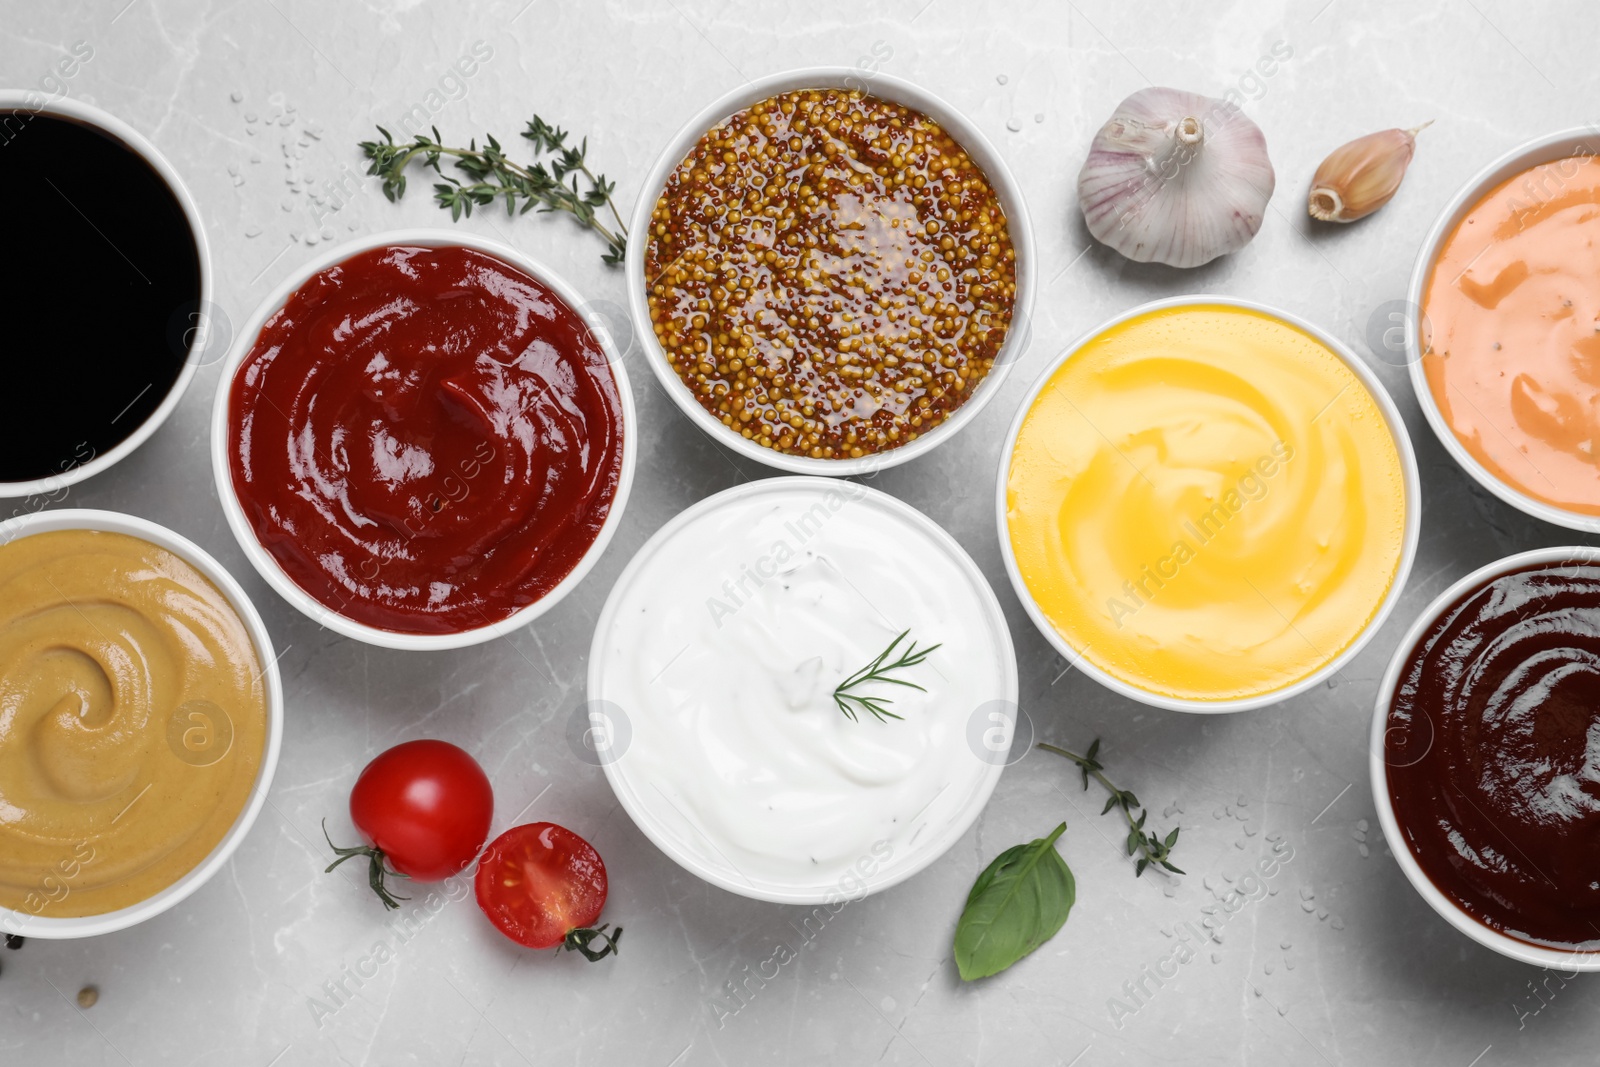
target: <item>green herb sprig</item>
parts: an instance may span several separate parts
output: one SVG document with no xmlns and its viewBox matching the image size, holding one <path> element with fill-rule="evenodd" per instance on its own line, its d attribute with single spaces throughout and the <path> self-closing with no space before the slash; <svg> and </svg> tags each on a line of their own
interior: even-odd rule
<svg viewBox="0 0 1600 1067">
<path fill-rule="evenodd" d="M 359 146 L 370 163 L 367 174 L 381 177 L 384 195 L 393 202 L 405 195 L 407 167 L 417 158 L 444 179 L 432 187 L 439 205 L 450 210 L 454 221 L 470 215 L 474 206 L 486 206 L 503 197 L 509 215 L 524 214 L 531 210 L 566 212 L 602 237 L 608 246 L 603 258 L 608 265 L 621 265 L 626 253 L 626 227 L 612 197 L 616 184 L 590 170 L 586 162 L 587 138 L 575 147 L 566 144 L 567 132 L 535 115 L 520 135 L 533 144 L 534 160 L 525 166 L 510 161 L 497 139 L 487 134 L 481 150 L 473 138 L 467 148 L 446 146 L 436 126 L 431 137 L 420 133 L 410 142 L 396 143 L 388 130 L 377 126 L 382 141 L 362 141 Z M 444 173 L 440 164 L 443 157 L 452 157 L 454 167 L 470 179 L 464 182 Z M 608 209 L 616 229 L 601 221 L 599 209 Z M 579 177 L 584 178 L 588 187 L 580 192 Z"/>
<path fill-rule="evenodd" d="M 1175 828 L 1163 838 L 1144 829 L 1148 814 L 1131 791 L 1118 789 L 1104 774 L 1104 768 L 1097 758 L 1101 742 L 1097 737 L 1084 755 L 1040 741 L 1037 747 L 1060 755 L 1074 762 L 1082 772 L 1083 788 L 1087 792 L 1091 776 L 1105 788 L 1109 795 L 1101 814 L 1105 814 L 1115 807 L 1120 808 L 1128 825 L 1127 853 L 1131 858 L 1137 852 L 1141 855 L 1135 867 L 1136 877 L 1141 876 L 1150 865 L 1157 865 L 1174 874 L 1186 874 L 1170 862 L 1171 851 L 1179 838 L 1179 829 Z M 1139 808 L 1137 819 L 1133 813 L 1134 808 Z"/>
<path fill-rule="evenodd" d="M 871 662 L 850 676 L 837 686 L 832 695 L 837 708 L 852 721 L 859 721 L 856 708 L 864 709 L 881 721 L 891 718 L 903 721 L 903 717 L 889 710 L 887 706 L 893 702 L 890 698 L 863 695 L 849 691 L 870 682 L 881 682 L 926 691 L 924 687 L 908 680 L 892 677 L 892 672 L 909 668 L 923 663 L 931 653 L 942 646 L 937 644 L 918 650 L 914 639 L 894 662 L 889 662 L 889 658 L 909 633 L 909 629 L 902 632 Z"/>
</svg>

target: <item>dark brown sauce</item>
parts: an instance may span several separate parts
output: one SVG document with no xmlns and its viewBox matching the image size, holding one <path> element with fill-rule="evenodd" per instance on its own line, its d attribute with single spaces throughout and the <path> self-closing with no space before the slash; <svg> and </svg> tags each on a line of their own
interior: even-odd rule
<svg viewBox="0 0 1600 1067">
<path fill-rule="evenodd" d="M 0 270 L 6 325 L 0 368 L 0 482 L 28 481 L 63 473 L 113 449 L 133 434 L 166 398 L 187 358 L 189 316 L 200 312 L 200 264 L 196 241 L 175 193 L 142 157 L 119 141 L 82 123 L 25 110 L 0 111 L 0 201 L 8 206 L 6 265 Z"/>
<path fill-rule="evenodd" d="M 1494 930 L 1535 943 L 1590 947 L 1600 941 L 1600 565 L 1576 561 L 1541 565 L 1504 575 L 1464 595 L 1421 637 L 1405 665 L 1392 700 L 1385 740 L 1388 783 L 1394 811 L 1413 856 L 1437 888 L 1469 914 Z"/>
</svg>

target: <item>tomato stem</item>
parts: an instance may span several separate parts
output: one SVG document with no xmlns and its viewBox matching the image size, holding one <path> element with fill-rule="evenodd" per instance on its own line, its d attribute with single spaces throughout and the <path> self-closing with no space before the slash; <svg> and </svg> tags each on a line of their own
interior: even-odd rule
<svg viewBox="0 0 1600 1067">
<path fill-rule="evenodd" d="M 373 891 L 383 902 L 387 909 L 398 910 L 401 906 L 399 902 L 410 898 L 394 895 L 385 884 L 385 876 L 405 877 L 387 866 L 386 857 L 381 849 L 366 845 L 347 847 L 336 846 L 329 837 L 324 818 L 323 823 L 324 836 L 330 847 L 339 857 L 325 869 L 325 873 L 331 872 L 345 861 L 357 856 L 366 856 L 369 860 L 369 884 Z"/>
<path fill-rule="evenodd" d="M 610 955 L 620 954 L 618 946 L 623 930 L 620 926 L 610 933 L 606 933 L 609 923 L 603 923 L 597 928 L 576 928 L 569 930 L 556 951 L 569 950 L 579 952 L 592 963 Z M 592 942 L 597 940 L 603 942 L 605 947 L 597 950 L 592 947 Z"/>
</svg>

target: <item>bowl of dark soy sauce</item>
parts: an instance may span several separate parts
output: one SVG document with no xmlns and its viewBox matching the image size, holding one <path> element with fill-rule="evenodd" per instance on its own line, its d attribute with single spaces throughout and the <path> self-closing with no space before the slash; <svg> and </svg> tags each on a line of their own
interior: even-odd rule
<svg viewBox="0 0 1600 1067">
<path fill-rule="evenodd" d="M 197 208 L 176 171 L 144 137 L 113 115 L 66 98 L 50 99 L 37 92 L 0 90 L 0 201 L 8 205 L 7 255 L 0 259 L 0 306 L 7 310 L 0 348 L 0 498 L 58 499 L 66 487 L 107 469 L 148 439 L 176 407 L 205 354 L 227 349 L 212 308 L 208 247 Z"/>
</svg>

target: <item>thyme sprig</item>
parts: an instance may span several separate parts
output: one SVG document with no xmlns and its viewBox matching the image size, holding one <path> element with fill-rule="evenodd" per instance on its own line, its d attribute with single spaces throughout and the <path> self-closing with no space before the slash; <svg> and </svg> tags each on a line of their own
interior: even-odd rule
<svg viewBox="0 0 1600 1067">
<path fill-rule="evenodd" d="M 903 717 L 891 711 L 887 707 L 894 701 L 885 697 L 867 696 L 849 691 L 870 682 L 880 682 L 908 687 L 926 692 L 924 687 L 908 680 L 892 677 L 892 672 L 916 666 L 924 662 L 930 654 L 942 645 L 936 644 L 919 650 L 913 639 L 892 663 L 889 658 L 909 633 L 909 629 L 900 633 L 875 659 L 840 683 L 832 693 L 835 704 L 842 713 L 853 721 L 859 721 L 856 708 L 864 709 L 881 721 L 891 718 L 903 721 Z"/>
<path fill-rule="evenodd" d="M 384 196 L 394 202 L 406 193 L 406 168 L 418 158 L 444 180 L 432 186 L 438 204 L 450 210 L 454 221 L 472 213 L 473 206 L 487 206 L 504 197 L 508 215 L 524 214 L 531 210 L 566 212 L 600 235 L 608 246 L 603 258 L 608 265 L 621 265 L 626 254 L 626 227 L 612 197 L 616 184 L 590 170 L 586 162 L 587 138 L 576 146 L 566 144 L 567 132 L 535 115 L 520 135 L 533 144 L 534 160 L 525 166 L 511 161 L 498 141 L 488 134 L 481 149 L 472 138 L 467 148 L 446 146 L 436 126 L 431 135 L 417 134 L 411 142 L 396 143 L 389 131 L 378 125 L 381 141 L 362 141 L 359 146 L 370 163 L 367 174 L 381 177 Z M 445 173 L 440 162 L 446 156 L 470 180 L 462 181 Z M 599 209 L 608 209 L 616 229 L 601 221 Z M 580 191 L 579 176 L 584 178 L 588 187 Z"/>
<path fill-rule="evenodd" d="M 1074 762 L 1081 771 L 1084 791 L 1088 789 L 1091 776 L 1105 788 L 1109 795 L 1101 814 L 1105 814 L 1115 807 L 1120 808 L 1128 825 L 1127 853 L 1131 858 L 1137 851 L 1141 856 L 1136 865 L 1136 877 L 1141 876 L 1150 865 L 1157 864 L 1169 872 L 1180 875 L 1186 873 L 1170 862 L 1171 852 L 1179 837 L 1179 828 L 1174 829 L 1164 837 L 1144 829 L 1148 814 L 1131 791 L 1118 789 L 1104 774 L 1104 768 L 1097 758 L 1101 742 L 1097 737 L 1084 755 L 1040 741 L 1036 747 L 1056 753 Z M 1133 813 L 1134 808 L 1140 808 L 1136 819 Z"/>
</svg>

